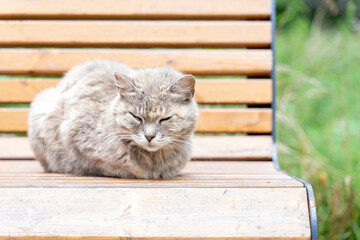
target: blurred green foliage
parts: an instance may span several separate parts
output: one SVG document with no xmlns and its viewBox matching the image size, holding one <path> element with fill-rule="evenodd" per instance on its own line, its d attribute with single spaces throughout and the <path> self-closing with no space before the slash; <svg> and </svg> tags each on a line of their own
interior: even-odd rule
<svg viewBox="0 0 360 240">
<path fill-rule="evenodd" d="M 294 0 L 295 1 L 278 1 L 278 28 L 276 48 L 277 62 L 277 131 L 279 154 L 279 160 L 281 168 L 311 183 L 315 192 L 318 215 L 319 239 L 360 239 L 360 102 L 360 32 L 356 32 L 356 3 L 348 2 L 345 14 L 337 19 L 324 17 L 321 21 L 315 21 L 310 9 L 306 2 Z"/>
<path fill-rule="evenodd" d="M 296 21 L 301 21 L 309 25 L 314 24 L 321 27 L 325 27 L 329 29 L 335 28 L 340 29 L 344 28 L 359 31 L 360 13 L 360 0 L 291 0 L 293 1 L 285 0 L 276 0 L 277 12 L 277 26 L 279 30 L 291 28 Z"/>
</svg>

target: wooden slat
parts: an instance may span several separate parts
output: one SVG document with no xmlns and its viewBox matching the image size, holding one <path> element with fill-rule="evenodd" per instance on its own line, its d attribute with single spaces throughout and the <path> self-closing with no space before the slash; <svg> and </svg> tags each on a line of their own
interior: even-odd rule
<svg viewBox="0 0 360 240">
<path fill-rule="evenodd" d="M 222 103 L 231 104 L 271 104 L 272 100 L 272 82 L 269 78 L 269 80 L 247 80 L 249 81 L 241 80 L 239 81 L 235 80 L 212 81 L 202 80 L 197 80 L 195 94 L 197 103 L 211 103 L 218 104 Z M 0 90 L 1 88 L 1 81 L 0 83 Z"/>
<path fill-rule="evenodd" d="M 217 104 L 221 103 L 230 104 L 270 104 L 272 101 L 272 81 L 268 79 L 266 80 L 252 80 L 248 81 L 244 80 L 227 80 L 205 79 L 203 80 L 197 80 L 195 97 L 198 103 L 213 103 Z M 0 102 L 7 103 L 28 103 L 32 101 L 36 94 L 49 87 L 55 87 L 58 82 L 58 79 L 50 78 L 52 79 L 18 78 L 17 79 L 1 80 L 0 78 Z"/>
<path fill-rule="evenodd" d="M 47 88 L 56 86 L 59 80 L 55 79 L 24 79 L 19 78 L 10 80 L 4 79 L 0 79 L 0 102 L 5 103 L 27 103 L 31 102 L 36 95 Z"/>
<path fill-rule="evenodd" d="M 198 0 L 194 1 L 190 0 L 169 0 L 165 1 L 161 0 L 69 0 L 38 0 L 34 1 L 30 0 L 0 0 L 0 18 L 5 19 L 27 18 L 40 19 L 138 19 L 238 19 L 249 18 L 247 19 L 269 18 L 271 11 L 271 0 L 228 0 L 224 2 L 223 0 Z"/>
<path fill-rule="evenodd" d="M 0 49 L 0 74 L 62 74 L 71 68 L 88 60 L 95 59 L 111 59 L 123 62 L 131 67 L 138 68 L 165 66 L 173 67 L 187 73 L 203 75 L 213 74 L 214 75 L 224 74 L 233 75 L 266 76 L 270 75 L 272 68 L 272 57 L 271 50 L 265 50 L 217 49 Z"/>
<path fill-rule="evenodd" d="M 75 176 L 71 174 L 51 173 L 45 173 L 39 163 L 34 161 L 0 161 L 0 186 L 9 188 L 30 187 L 58 187 L 65 188 L 74 187 L 78 188 L 82 187 L 91 188 L 112 188 L 116 187 L 135 188 L 164 188 L 168 187 L 175 188 L 184 188 L 197 187 L 206 188 L 225 187 L 230 188 L 247 187 L 251 188 L 266 187 L 270 187 L 275 188 L 280 187 L 284 188 L 293 187 L 303 187 L 302 183 L 292 178 L 281 172 L 276 171 L 272 163 L 264 161 L 254 162 L 222 162 L 221 165 L 217 162 L 204 161 L 198 162 L 189 162 L 179 175 L 173 179 L 146 180 L 126 179 L 104 177 L 84 176 Z M 22 171 L 26 168 L 25 172 Z"/>
<path fill-rule="evenodd" d="M 0 46 L 90 46 L 143 47 L 235 47 L 266 47 L 270 46 L 271 40 L 271 21 L 0 21 L 0 32 L 6 33 L 1 36 L 0 41 Z"/>
<path fill-rule="evenodd" d="M 174 179 L 148 180 L 116 179 L 111 178 L 107 179 L 89 178 L 85 179 L 80 177 L 71 177 L 65 178 L 61 176 L 47 177 L 49 178 L 39 177 L 23 177 L 19 175 L 15 177 L 3 176 L 0 173 L 0 184 L 1 188 L 71 188 L 225 188 L 294 188 L 302 188 L 303 184 L 293 179 L 241 179 L 234 177 L 231 179 Z"/>
<path fill-rule="evenodd" d="M 273 162 L 269 161 L 190 161 L 181 172 L 181 175 L 212 175 L 210 176 L 219 175 L 223 176 L 226 175 L 242 175 L 261 176 L 265 175 L 278 176 L 278 175 L 285 176 L 284 173 L 277 171 L 274 167 Z M 2 160 L 0 163 L 0 173 L 4 173 L 9 174 L 9 173 L 20 174 L 50 174 L 45 172 L 38 161 L 18 160 Z M 55 173 L 51 173 L 52 177 L 56 175 Z"/>
<path fill-rule="evenodd" d="M 241 159 L 252 160 L 270 160 L 272 157 L 272 140 L 270 136 L 195 136 L 193 140 L 193 159 L 198 160 L 237 160 Z M 28 139 L 25 137 L 0 137 L 0 159 L 33 159 L 34 157 L 33 153 L 29 145 Z"/>
<path fill-rule="evenodd" d="M 270 133 L 272 128 L 272 113 L 271 109 L 200 109 L 200 117 L 196 128 L 196 132 L 238 132 L 261 133 Z M 28 109 L 4 108 L 0 108 L 0 132 L 26 132 L 28 128 L 27 122 L 28 116 Z"/>
<path fill-rule="evenodd" d="M 16 109 L 0 108 L 0 132 L 26 132 L 28 127 L 27 118 L 28 120 L 28 109 Z"/>
<path fill-rule="evenodd" d="M 0 224 L 0 236 L 6 236 L 8 240 L 13 236 L 39 236 L 51 239 L 55 236 L 69 237 L 78 236 L 114 236 L 135 239 L 163 239 L 169 237 L 174 240 L 179 239 L 231 238 L 235 239 L 310 239 L 310 228 L 307 204 L 306 188 L 224 188 L 96 188 L 0 188 L 0 214 L 7 224 Z"/>
<path fill-rule="evenodd" d="M 271 109 L 200 109 L 200 114 L 199 121 L 196 128 L 196 132 L 237 132 L 260 133 L 270 133 L 272 128 L 272 113 Z"/>
<path fill-rule="evenodd" d="M 273 142 L 271 136 L 195 136 L 193 143 L 194 144 L 193 151 L 193 159 L 198 160 L 234 160 L 238 159 L 255 160 L 262 160 L 266 159 L 271 160 L 272 158 L 272 146 Z"/>
<path fill-rule="evenodd" d="M 44 172 L 34 173 L 10 173 L 6 172 L 0 174 L 2 180 L 20 180 L 18 179 L 27 180 L 63 180 L 94 181 L 101 181 L 118 182 L 116 181 L 125 182 L 132 181 L 132 179 L 124 179 L 107 177 L 93 176 L 74 176 L 73 174 L 53 173 Z M 287 180 L 295 180 L 288 176 L 283 174 L 269 175 L 256 175 L 228 174 L 191 174 L 181 173 L 175 178 L 166 180 L 173 181 L 184 181 L 207 180 L 222 180 L 220 181 L 229 180 Z M 139 180 L 136 182 L 149 182 L 149 180 Z M 163 181 L 163 179 L 159 179 L 157 180 L 150 180 L 154 182 Z M 300 185 L 303 186 L 303 184 Z"/>
<path fill-rule="evenodd" d="M 17 178 L 13 179 L 8 179 L 4 180 L 0 179 L 0 186 L 3 188 L 55 188 L 61 186 L 61 188 L 139 188 L 143 189 L 148 188 L 154 189 L 157 188 L 224 188 L 222 187 L 231 188 L 301 188 L 300 183 L 293 180 L 236 180 L 224 181 L 220 180 L 186 181 L 179 181 L 173 180 L 165 182 L 163 181 L 155 182 L 133 181 L 134 182 L 124 181 L 80 181 L 76 179 L 72 180 L 35 180 Z"/>
</svg>

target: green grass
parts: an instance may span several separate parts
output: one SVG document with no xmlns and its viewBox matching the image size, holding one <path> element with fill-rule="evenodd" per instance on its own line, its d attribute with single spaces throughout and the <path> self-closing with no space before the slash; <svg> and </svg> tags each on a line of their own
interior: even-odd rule
<svg viewBox="0 0 360 240">
<path fill-rule="evenodd" d="M 318 216 L 319 239 L 360 239 L 360 73 L 360 34 L 346 32 L 325 32 L 315 28 L 311 29 L 304 24 L 299 23 L 283 31 L 279 31 L 277 35 L 277 130 L 279 153 L 279 161 L 282 169 L 311 183 L 315 192 Z"/>
</svg>

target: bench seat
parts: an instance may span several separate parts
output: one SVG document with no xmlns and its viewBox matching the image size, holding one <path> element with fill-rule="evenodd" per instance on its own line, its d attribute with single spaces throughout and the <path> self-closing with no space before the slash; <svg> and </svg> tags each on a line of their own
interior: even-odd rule
<svg viewBox="0 0 360 240">
<path fill-rule="evenodd" d="M 15 239 L 22 236 L 43 237 L 40 239 L 59 237 L 73 239 L 78 236 L 86 236 L 92 239 L 96 237 L 107 237 L 104 239 L 120 239 L 115 236 L 124 236 L 137 239 L 156 239 L 164 237 L 176 239 L 187 238 L 202 239 L 206 238 L 269 239 L 310 239 L 310 229 L 306 190 L 302 183 L 274 169 L 272 161 L 191 161 L 176 179 L 168 180 L 139 180 L 81 176 L 65 174 L 44 173 L 38 161 L 10 160 L 0 161 L 0 205 L 6 204 L 7 208 L 0 208 L 0 215 L 7 224 L 1 224 L 0 236 L 11 236 Z"/>
<path fill-rule="evenodd" d="M 275 99 L 275 0 L 52 0 L 0 0 L 0 31 L 5 33 L 0 40 L 0 142 L 0 240 L 69 239 L 73 240 L 134 239 L 142 240 L 219 239 L 267 240 L 282 239 L 317 239 L 316 207 L 313 192 L 310 185 L 279 170 L 276 148 Z M 65 72 L 77 65 L 92 59 L 108 59 L 117 60 L 137 69 L 142 68 L 166 66 L 196 76 L 195 99 L 199 106 L 199 119 L 195 132 L 192 160 L 175 179 L 148 180 L 125 179 L 53 173 L 45 173 L 35 158 L 27 139 L 29 105 L 37 94 L 47 88 L 56 86 Z"/>
</svg>

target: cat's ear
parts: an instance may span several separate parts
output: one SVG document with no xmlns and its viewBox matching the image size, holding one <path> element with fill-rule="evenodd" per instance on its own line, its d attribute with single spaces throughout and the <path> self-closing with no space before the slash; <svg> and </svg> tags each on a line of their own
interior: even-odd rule
<svg viewBox="0 0 360 240">
<path fill-rule="evenodd" d="M 170 92 L 173 97 L 183 100 L 188 101 L 190 101 L 194 95 L 195 91 L 195 80 L 194 76 L 190 75 L 184 75 L 184 76 L 175 82 L 174 82 L 170 88 Z"/>
<path fill-rule="evenodd" d="M 120 95 L 128 94 L 133 95 L 131 94 L 135 93 L 135 87 L 132 79 L 124 74 L 116 72 L 114 74 L 115 85 L 118 87 Z"/>
</svg>

